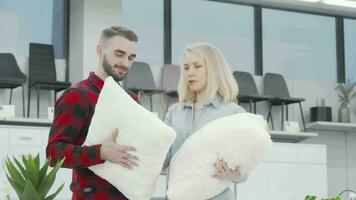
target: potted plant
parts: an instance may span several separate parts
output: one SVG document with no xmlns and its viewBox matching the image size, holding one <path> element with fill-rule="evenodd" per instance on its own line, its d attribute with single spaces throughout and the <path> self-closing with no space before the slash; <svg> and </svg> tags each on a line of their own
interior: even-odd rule
<svg viewBox="0 0 356 200">
<path fill-rule="evenodd" d="M 352 190 L 351 190 L 348 189 L 344 190 L 337 195 L 336 197 L 330 198 L 321 198 L 321 200 L 341 200 L 342 195 L 345 194 L 349 194 L 348 199 L 350 199 L 351 200 L 352 196 L 350 195 L 355 194 L 356 196 L 356 192 Z M 318 198 L 316 196 L 312 195 L 307 195 L 305 198 L 305 200 L 318 200 Z"/>
<path fill-rule="evenodd" d="M 64 159 L 58 161 L 53 169 L 48 173 L 47 173 L 50 161 L 49 157 L 43 166 L 40 167 L 40 162 L 39 155 L 33 158 L 31 154 L 27 156 L 22 156 L 22 163 L 18 162 L 20 161 L 13 156 L 13 163 L 9 157 L 6 161 L 6 167 L 7 171 L 6 175 L 9 182 L 17 194 L 18 198 L 21 200 L 53 200 L 62 189 L 64 185 L 63 183 L 53 194 L 47 196 L 56 178 L 56 174 L 63 163 Z"/>
<path fill-rule="evenodd" d="M 319 199 L 315 196 L 313 196 L 309 195 L 305 197 L 305 200 L 317 200 Z M 325 199 L 326 198 L 321 198 L 321 200 L 341 200 L 340 196 L 337 196 L 333 198 L 327 198 Z"/>
<path fill-rule="evenodd" d="M 339 122 L 350 122 L 350 110 L 348 106 L 348 105 L 352 99 L 356 97 L 356 92 L 353 91 L 355 86 L 356 86 L 356 83 L 352 83 L 349 80 L 345 82 L 347 83 L 339 83 L 337 87 L 335 88 L 338 92 L 339 98 L 339 102 L 341 102 L 340 108 L 339 108 L 338 112 L 338 116 Z"/>
</svg>

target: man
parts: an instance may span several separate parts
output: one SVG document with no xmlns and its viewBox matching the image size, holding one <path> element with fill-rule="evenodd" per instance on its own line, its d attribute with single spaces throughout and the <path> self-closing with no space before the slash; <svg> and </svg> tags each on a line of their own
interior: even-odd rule
<svg viewBox="0 0 356 200">
<path fill-rule="evenodd" d="M 131 169 L 138 165 L 138 158 L 133 154 L 136 148 L 129 146 L 125 146 L 114 143 L 117 134 L 117 130 L 113 130 L 113 141 L 107 143 L 90 146 L 82 146 L 87 136 L 88 130 L 95 108 L 99 94 L 103 86 L 105 78 L 110 76 L 118 82 L 123 80 L 129 70 L 136 56 L 136 44 L 138 40 L 137 35 L 132 31 L 124 27 L 117 27 L 113 26 L 104 30 L 103 31 L 96 50 L 99 59 L 99 63 L 96 71 L 90 73 L 88 79 L 82 81 L 71 86 L 56 102 L 54 118 L 50 132 L 47 148 L 46 149 L 47 157 L 51 157 L 51 167 L 59 160 L 65 158 L 63 167 L 73 169 L 72 182 L 70 186 L 73 193 L 72 200 L 89 200 L 93 199 L 108 200 L 127 200 L 125 196 L 107 181 L 95 175 L 88 167 L 94 165 L 102 163 L 107 160 L 118 164 L 124 167 Z M 137 101 L 137 97 L 131 94 L 130 95 Z"/>
</svg>

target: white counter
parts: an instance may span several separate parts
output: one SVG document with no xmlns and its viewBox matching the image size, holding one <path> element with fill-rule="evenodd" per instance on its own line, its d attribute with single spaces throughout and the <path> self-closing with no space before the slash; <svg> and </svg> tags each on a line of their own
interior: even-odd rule
<svg viewBox="0 0 356 200">
<path fill-rule="evenodd" d="M 281 143 L 274 143 L 269 154 L 265 161 L 252 171 L 247 182 L 242 184 L 237 184 L 237 194 L 238 200 L 254 200 L 258 199 L 285 200 L 287 199 L 294 200 L 304 199 L 305 195 L 312 194 L 323 196 L 327 196 L 327 174 L 326 145 L 301 144 Z M 0 125 L 0 133 L 1 137 L 0 144 L 0 156 L 4 162 L 7 155 L 19 155 L 31 153 L 34 154 L 40 153 L 42 163 L 44 159 L 49 131 L 49 127 L 44 127 L 4 125 Z M 71 180 L 71 170 L 67 169 L 61 169 L 58 173 L 55 184 L 52 189 L 57 188 L 61 183 L 65 182 L 65 187 L 56 199 L 71 199 L 71 193 L 69 187 Z M 153 197 L 165 197 L 165 176 L 161 176 L 157 184 L 156 190 Z M 2 161 L 2 168 L 0 168 L 1 179 L 3 183 L 5 179 L 5 167 Z M 15 197 L 13 191 L 11 197 Z"/>
</svg>

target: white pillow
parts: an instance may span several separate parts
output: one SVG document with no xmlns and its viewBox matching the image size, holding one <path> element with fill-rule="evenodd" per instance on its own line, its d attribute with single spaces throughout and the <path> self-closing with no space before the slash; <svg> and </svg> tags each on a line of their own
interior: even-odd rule
<svg viewBox="0 0 356 200">
<path fill-rule="evenodd" d="M 228 163 L 229 167 L 234 169 L 236 165 L 240 165 L 241 174 L 246 174 L 260 162 L 262 161 L 272 143 L 269 133 L 266 131 L 268 126 L 262 116 L 246 113 L 240 113 L 218 119 L 207 124 L 187 139 L 180 148 L 170 162 L 169 175 L 169 181 L 167 195 L 170 200 L 192 200 L 209 199 L 222 192 L 231 183 L 228 181 L 223 181 L 212 177 L 215 172 L 215 168 L 214 164 L 220 157 Z"/>
<path fill-rule="evenodd" d="M 105 80 L 104 86 L 100 94 L 84 145 L 89 145 L 100 144 L 106 141 L 110 140 L 113 128 L 119 128 L 119 134 L 116 143 L 135 147 L 137 151 L 133 153 L 138 156 L 140 160 L 138 162 L 139 166 L 131 170 L 125 168 L 117 164 L 107 161 L 105 163 L 89 167 L 94 173 L 108 181 L 129 199 L 138 200 L 145 200 L 150 199 L 153 194 L 157 180 L 159 176 L 167 153 L 176 136 L 175 131 L 164 123 L 157 117 L 136 102 L 110 77 Z"/>
</svg>

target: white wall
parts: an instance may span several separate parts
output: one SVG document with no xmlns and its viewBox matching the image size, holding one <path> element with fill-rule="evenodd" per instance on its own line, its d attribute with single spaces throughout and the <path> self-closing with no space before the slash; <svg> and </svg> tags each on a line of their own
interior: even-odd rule
<svg viewBox="0 0 356 200">
<path fill-rule="evenodd" d="M 70 27 L 69 32 L 70 30 L 69 52 L 70 56 L 69 57 L 69 81 L 74 82 L 81 80 L 83 76 L 83 40 L 83 35 L 84 27 L 83 23 L 84 19 L 84 0 L 77 0 L 75 1 L 70 1 Z"/>
<path fill-rule="evenodd" d="M 121 11 L 121 0 L 105 0 L 101 1 L 91 0 L 79 0 L 77 1 L 71 1 L 71 14 L 70 18 L 71 22 L 70 41 L 70 81 L 76 82 L 86 78 L 90 71 L 94 71 L 97 67 L 98 61 L 96 53 L 96 47 L 102 30 L 113 25 L 120 25 Z"/>
</svg>

